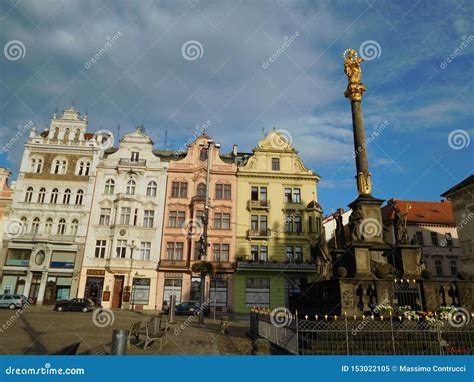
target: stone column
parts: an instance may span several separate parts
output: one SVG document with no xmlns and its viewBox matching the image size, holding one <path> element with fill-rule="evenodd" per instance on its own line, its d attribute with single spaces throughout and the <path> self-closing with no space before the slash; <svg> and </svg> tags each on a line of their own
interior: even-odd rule
<svg viewBox="0 0 474 382">
<path fill-rule="evenodd" d="M 47 282 L 48 274 L 47 270 L 46 272 L 45 270 L 42 274 L 40 287 L 38 293 L 37 305 L 42 305 L 43 303 L 44 294 Z"/>
</svg>

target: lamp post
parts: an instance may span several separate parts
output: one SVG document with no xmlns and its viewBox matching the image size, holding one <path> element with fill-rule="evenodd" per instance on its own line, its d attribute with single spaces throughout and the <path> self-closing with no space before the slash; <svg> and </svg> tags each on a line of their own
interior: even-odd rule
<svg viewBox="0 0 474 382">
<path fill-rule="evenodd" d="M 208 234 L 209 212 L 209 198 L 210 176 L 212 155 L 212 151 L 213 147 L 219 148 L 221 146 L 212 140 L 208 140 L 206 144 L 200 145 L 204 150 L 205 148 L 207 155 L 207 167 L 206 180 L 205 199 L 204 212 L 202 220 L 203 224 L 203 231 L 201 239 L 200 252 L 200 258 L 201 262 L 207 261 L 208 243 Z M 201 271 L 200 300 L 199 322 L 204 324 L 204 311 L 203 306 L 205 298 L 205 284 L 206 274 L 203 268 Z"/>
<path fill-rule="evenodd" d="M 129 279 L 129 283 L 131 283 L 130 290 L 130 294 L 131 308 L 132 312 L 134 309 L 134 305 L 133 286 L 133 280 L 132 275 L 133 267 L 133 263 L 134 257 L 133 259 L 134 250 L 138 250 L 139 249 L 135 244 L 134 240 L 132 240 L 130 245 L 129 243 L 126 247 L 129 247 L 131 251 L 130 264 Z"/>
</svg>

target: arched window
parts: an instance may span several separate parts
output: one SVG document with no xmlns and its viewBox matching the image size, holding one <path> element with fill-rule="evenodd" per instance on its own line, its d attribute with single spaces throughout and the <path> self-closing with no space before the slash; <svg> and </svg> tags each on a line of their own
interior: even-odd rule
<svg viewBox="0 0 474 382">
<path fill-rule="evenodd" d="M 78 164 L 77 171 L 77 175 L 82 176 L 88 176 L 90 171 L 90 167 L 91 165 L 89 161 L 81 160 Z"/>
<path fill-rule="evenodd" d="M 136 182 L 132 179 L 131 179 L 127 182 L 126 191 L 126 195 L 133 195 L 135 194 Z"/>
<path fill-rule="evenodd" d="M 36 218 L 34 218 L 32 223 L 31 232 L 35 234 L 39 233 L 40 224 L 40 220 L 37 216 Z"/>
<path fill-rule="evenodd" d="M 33 193 L 33 187 L 28 187 L 25 194 L 25 202 L 30 202 L 32 201 Z"/>
<path fill-rule="evenodd" d="M 48 218 L 46 221 L 45 226 L 45 230 L 43 231 L 47 234 L 50 234 L 52 232 L 53 220 L 52 218 Z"/>
<path fill-rule="evenodd" d="M 63 204 L 69 204 L 70 202 L 71 195 L 71 191 L 70 189 L 66 189 L 64 193 L 63 200 Z"/>
<path fill-rule="evenodd" d="M 82 205 L 83 201 L 83 198 L 84 194 L 83 190 L 78 190 L 76 196 L 75 204 L 78 205 Z"/>
<path fill-rule="evenodd" d="M 31 159 L 30 166 L 30 172 L 36 173 L 40 173 L 42 172 L 43 164 L 43 159 L 38 157 L 35 157 Z"/>
<path fill-rule="evenodd" d="M 21 230 L 21 232 L 26 232 L 27 230 L 28 224 L 27 219 L 26 217 L 22 217 L 20 220 Z"/>
<path fill-rule="evenodd" d="M 200 196 L 205 197 L 206 191 L 206 185 L 203 183 L 199 183 L 197 187 L 197 196 Z"/>
<path fill-rule="evenodd" d="M 115 194 L 114 193 L 115 184 L 114 180 L 110 179 L 106 181 L 105 185 L 104 194 L 111 195 Z"/>
<path fill-rule="evenodd" d="M 38 198 L 38 203 L 43 203 L 45 202 L 46 190 L 45 188 L 41 188 L 39 191 Z"/>
<path fill-rule="evenodd" d="M 146 196 L 152 197 L 156 197 L 157 193 L 157 183 L 154 181 L 150 181 L 152 182 L 149 182 L 147 187 Z"/>
<path fill-rule="evenodd" d="M 77 219 L 74 219 L 71 224 L 71 235 L 75 236 L 76 234 L 77 236 L 78 230 L 79 223 Z"/>
<path fill-rule="evenodd" d="M 53 161 L 52 170 L 51 172 L 54 174 L 58 175 L 62 175 L 66 174 L 67 170 L 67 161 L 66 159 L 58 158 Z"/>
<path fill-rule="evenodd" d="M 50 202 L 52 204 L 56 204 L 58 201 L 59 190 L 56 188 L 52 190 Z"/>
<path fill-rule="evenodd" d="M 66 231 L 66 223 L 65 219 L 60 219 L 58 225 L 58 229 L 57 231 L 58 235 L 64 235 Z"/>
<path fill-rule="evenodd" d="M 77 141 L 80 140 L 80 135 L 81 131 L 80 129 L 76 129 L 75 138 L 73 138 Z"/>
</svg>

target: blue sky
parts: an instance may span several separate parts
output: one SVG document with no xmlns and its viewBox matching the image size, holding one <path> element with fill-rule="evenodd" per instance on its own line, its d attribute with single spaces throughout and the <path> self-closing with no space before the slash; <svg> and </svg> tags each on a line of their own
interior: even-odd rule
<svg viewBox="0 0 474 382">
<path fill-rule="evenodd" d="M 438 200 L 440 194 L 473 172 L 473 126 L 474 92 L 473 80 L 474 44 L 473 26 L 474 3 L 466 1 L 300 1 L 173 1 L 4 1 L 0 3 L 0 42 L 3 53 L 0 57 L 0 138 L 2 146 L 16 134 L 17 126 L 33 121 L 38 130 L 46 128 L 54 111 L 69 107 L 74 100 L 77 109 L 88 114 L 90 132 L 106 128 L 116 133 L 119 124 L 122 134 L 143 123 L 158 148 L 165 148 L 165 130 L 168 134 L 166 149 L 178 148 L 191 138 L 198 126 L 210 121 L 209 133 L 228 151 L 235 142 L 241 151 L 250 151 L 271 127 L 286 131 L 306 164 L 321 176 L 319 199 L 326 213 L 345 206 L 356 197 L 355 174 L 349 101 L 343 96 L 346 84 L 341 54 L 347 48 L 375 47 L 366 51 L 362 79 L 368 88 L 363 101 L 367 135 L 371 135 L 374 127 L 385 123 L 385 128 L 368 144 L 369 160 L 375 196 L 385 199 L 395 197 L 403 199 Z M 0 166 L 10 167 L 16 177 L 25 136 L 5 153 L 0 152 Z M 190 41 L 196 41 L 197 57 L 191 49 L 183 54 L 182 47 Z M 6 49 L 13 41 L 21 42 L 19 55 Z M 89 62 L 108 42 L 110 47 L 93 63 Z"/>
</svg>

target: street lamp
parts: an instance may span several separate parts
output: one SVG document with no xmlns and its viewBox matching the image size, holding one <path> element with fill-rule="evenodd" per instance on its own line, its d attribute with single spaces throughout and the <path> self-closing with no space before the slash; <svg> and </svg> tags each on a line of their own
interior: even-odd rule
<svg viewBox="0 0 474 382">
<path fill-rule="evenodd" d="M 212 153 L 213 147 L 220 148 L 220 145 L 216 143 L 212 140 L 208 140 L 205 144 L 199 144 L 206 151 L 207 163 L 207 167 L 205 195 L 205 202 L 203 218 L 202 217 L 203 225 L 203 231 L 199 246 L 200 252 L 200 258 L 201 262 L 207 261 L 208 243 L 208 234 L 209 212 L 209 198 L 210 176 Z M 205 298 L 205 284 L 206 274 L 203 268 L 201 271 L 200 300 L 199 322 L 204 324 L 204 310 L 203 306 Z"/>
</svg>

